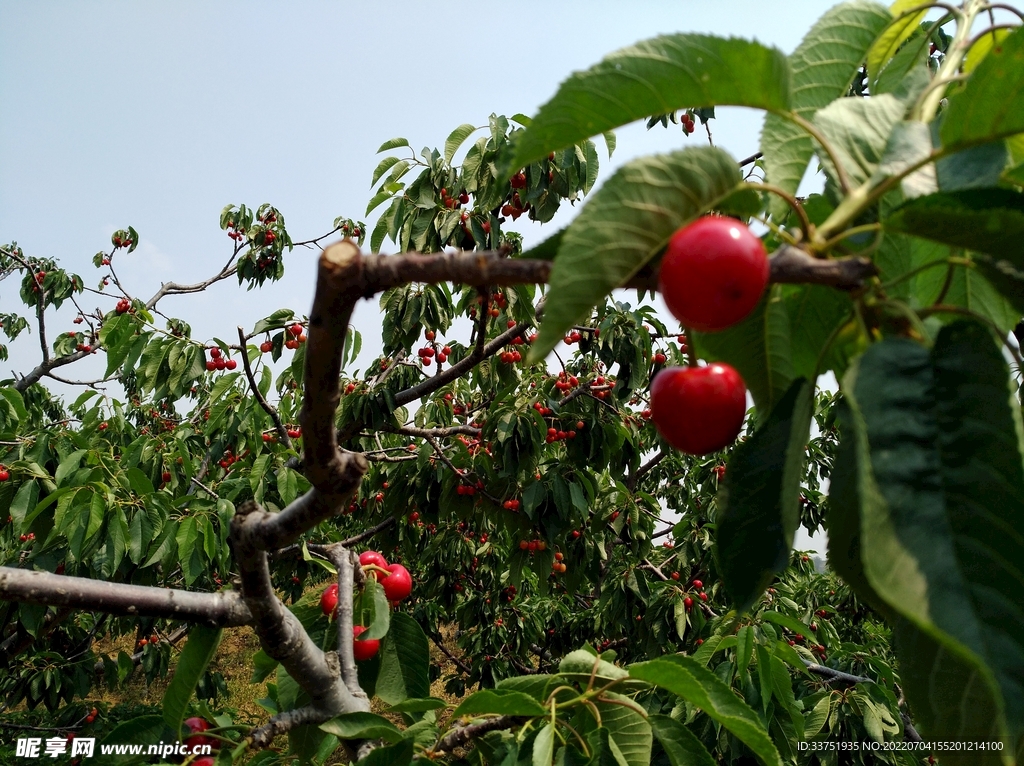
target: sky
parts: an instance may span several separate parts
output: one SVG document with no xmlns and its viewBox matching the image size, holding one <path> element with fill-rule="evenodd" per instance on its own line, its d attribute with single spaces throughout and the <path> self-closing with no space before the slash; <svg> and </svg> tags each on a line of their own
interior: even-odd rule
<svg viewBox="0 0 1024 766">
<path fill-rule="evenodd" d="M 141 235 L 136 252 L 119 256 L 118 275 L 136 296 L 148 299 L 163 281 L 197 282 L 215 273 L 229 257 L 231 242 L 217 224 L 225 204 L 276 205 L 296 242 L 327 233 L 337 215 L 363 219 L 379 145 L 388 138 L 405 136 L 415 148 L 442 146 L 450 130 L 463 123 L 486 125 L 488 114 L 534 113 L 570 72 L 588 67 L 612 51 L 657 34 L 691 31 L 752 38 L 791 53 L 814 20 L 833 4 L 830 0 L 791 0 L 785 3 L 741 0 L 495 2 L 222 2 L 134 3 L 0 0 L 0 243 L 18 242 L 28 255 L 52 257 L 96 288 L 102 274 L 90 262 L 96 251 L 109 249 L 111 232 L 132 225 Z M 297 249 L 287 256 L 285 280 L 259 291 L 244 292 L 233 278 L 197 295 L 165 298 L 160 309 L 190 322 L 196 339 L 234 338 L 235 331 L 284 306 L 306 313 L 312 300 L 316 250 Z M 700 132 L 686 138 L 678 128 L 648 131 L 640 124 L 618 130 L 618 147 L 610 162 L 602 151 L 602 178 L 629 159 L 707 141 Z M 715 143 L 739 158 L 757 151 L 762 116 L 750 109 L 720 109 L 712 127 Z M 0 376 L 27 371 L 40 360 L 35 334 L 15 341 Z M 370 351 L 380 344 L 377 301 L 362 302 L 353 320 Z M 527 245 L 538 242 L 569 220 L 561 212 L 549 226 L 518 221 Z M 0 311 L 24 311 L 14 278 L 0 283 Z M 81 379 L 102 375 L 103 359 L 97 358 L 63 369 L 66 376 Z M 74 328 L 70 306 L 48 320 L 49 334 Z M 117 298 L 85 295 L 83 307 L 111 309 Z"/>
</svg>

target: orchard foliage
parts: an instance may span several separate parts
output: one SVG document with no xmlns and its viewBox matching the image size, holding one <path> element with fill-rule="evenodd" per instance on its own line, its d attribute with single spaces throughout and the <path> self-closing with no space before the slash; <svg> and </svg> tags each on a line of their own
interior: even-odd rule
<svg viewBox="0 0 1024 766">
<path fill-rule="evenodd" d="M 118 278 L 117 264 L 138 246 L 139 232 L 125 227 L 95 259 L 99 288 L 12 243 L 0 250 L 0 276 L 16 275 L 25 312 L 0 315 L 7 340 L 31 331 L 40 340 L 40 364 L 0 387 L 0 507 L 11 509 L 0 533 L 0 624 L 11 661 L 0 678 L 7 705 L 44 706 L 60 725 L 121 743 L 129 735 L 176 741 L 190 712 L 212 722 L 223 765 L 288 734 L 288 751 L 262 750 L 260 762 L 327 762 L 339 747 L 361 764 L 409 764 L 413 759 L 502 764 L 921 763 L 1024 758 L 1024 427 L 1005 340 L 1024 310 L 1024 36 L 1018 24 L 993 25 L 985 3 L 967 0 L 960 7 L 851 1 L 828 10 L 791 56 L 752 41 L 693 34 L 665 35 L 622 50 L 568 78 L 538 114 L 457 127 L 442 147 L 413 154 L 406 138 L 383 143 L 366 216 L 383 209 L 374 226 L 339 215 L 328 234 L 295 242 L 274 206 L 227 205 L 219 220 L 231 243 L 226 267 L 196 285 L 167 284 L 146 300 Z M 707 215 L 730 215 L 764 232 L 770 278 L 753 310 L 706 331 L 665 320 L 643 299 L 676 232 Z M 736 444 L 704 457 L 675 452 L 656 430 L 655 375 L 699 360 L 734 367 L 755 401 Z M 187 322 L 165 316 L 167 300 L 234 276 L 250 290 L 283 277 L 287 252 L 341 234 L 345 240 L 324 250 L 314 308 L 308 317 L 282 308 L 232 338 L 195 339 Z M 760 155 L 741 163 L 718 147 L 695 146 L 627 163 L 597 188 L 597 137 L 635 120 L 709 130 L 715 106 L 746 106 L 766 112 Z M 223 707 L 223 681 L 207 667 L 226 625 L 252 625 L 264 647 L 251 659 L 270 721 L 249 731 Z M 116 726 L 86 701 L 96 683 L 123 684 L 139 665 L 149 680 L 174 671 L 160 713 Z M 54 398 L 41 383 L 75 361 L 103 352 L 106 374 L 71 403 Z M 355 300 L 380 294 L 383 355 L 367 360 L 359 333 L 345 327 Z M 525 254 L 508 218 L 547 222 L 564 201 L 584 205 L 568 227 Z M 412 572 L 412 596 L 398 603 L 376 557 L 352 563 L 348 548 L 373 549 Z M 797 527 L 828 531 L 830 572 L 816 574 L 809 556 L 791 550 Z M 457 704 L 432 696 L 431 641 L 448 653 L 455 670 L 440 680 Z M 98 658 L 93 639 L 131 635 L 135 652 Z M 796 190 L 811 162 L 821 163 L 825 189 L 802 199 Z M 271 549 L 260 549 L 246 528 L 279 523 Z M 73 329 L 54 335 L 54 310 L 74 305 Z M 400 255 L 359 254 L 368 233 L 373 254 L 390 238 Z M 838 394 L 815 387 L 827 372 L 840 382 Z"/>
</svg>

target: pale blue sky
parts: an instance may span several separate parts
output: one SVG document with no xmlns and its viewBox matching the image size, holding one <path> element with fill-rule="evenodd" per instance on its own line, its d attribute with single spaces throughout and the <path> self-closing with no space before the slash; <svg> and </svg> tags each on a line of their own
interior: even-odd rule
<svg viewBox="0 0 1024 766">
<path fill-rule="evenodd" d="M 142 237 L 135 254 L 119 257 L 119 275 L 139 297 L 149 297 L 163 281 L 194 282 L 213 274 L 229 256 L 231 243 L 218 226 L 219 211 L 227 203 L 273 204 L 281 210 L 296 241 L 326 233 L 337 215 L 363 218 L 377 146 L 390 137 L 406 136 L 416 148 L 439 145 L 459 123 L 485 124 L 490 112 L 533 114 L 572 70 L 588 67 L 613 50 L 657 34 L 690 31 L 755 38 L 789 52 L 832 0 L 624 2 L 333 2 L 63 2 L 0 0 L 0 242 L 18 241 L 28 254 L 55 257 L 95 288 L 100 276 L 90 260 L 117 228 L 133 225 Z M 288 256 L 285 280 L 260 292 L 242 292 L 232 279 L 200 295 L 165 299 L 160 308 L 193 324 L 195 338 L 233 338 L 236 324 L 247 326 L 280 306 L 307 312 L 313 292 L 314 251 L 297 250 Z M 619 131 L 617 152 L 601 175 L 633 157 L 701 142 L 706 138 L 637 125 Z M 712 124 L 716 143 L 740 158 L 756 151 L 762 115 L 748 110 L 723 109 Z M 15 342 L 0 377 L 31 368 L 39 359 L 35 334 Z M 377 303 L 364 301 L 355 318 L 371 349 L 379 344 Z M 13 279 L 0 284 L 0 310 L 24 312 Z M 79 380 L 103 373 L 103 359 L 94 358 L 61 371 Z M 518 227 L 530 244 L 564 224 L 564 217 L 544 229 L 523 219 Z M 69 308 L 49 321 L 49 334 L 73 328 Z M 83 306 L 110 309 L 113 302 L 86 295 Z"/>
<path fill-rule="evenodd" d="M 89 261 L 116 228 L 133 224 L 142 237 L 136 253 L 120 258 L 119 274 L 140 296 L 147 297 L 164 281 L 195 282 L 215 272 L 228 256 L 230 242 L 217 225 L 224 204 L 271 202 L 283 212 L 295 240 L 325 233 L 337 215 L 363 217 L 377 147 L 387 138 L 406 135 L 415 147 L 438 146 L 459 123 L 485 124 L 489 113 L 533 113 L 571 70 L 588 67 L 612 50 L 662 32 L 697 31 L 756 38 L 790 52 L 816 17 L 833 4 L 828 0 L 770 3 L 749 1 L 440 3 L 248 2 L 36 2 L 0 0 L 0 242 L 18 241 L 28 254 L 56 257 L 95 287 L 100 277 Z M 192 323 L 197 337 L 232 337 L 235 324 L 248 325 L 281 305 L 305 312 L 312 297 L 313 252 L 297 250 L 289 256 L 285 281 L 271 289 L 248 294 L 225 282 L 201 296 L 166 298 L 161 308 Z M 619 149 L 602 174 L 631 157 L 702 141 L 702 136 L 636 126 L 619 131 Z M 753 111 L 723 109 L 713 127 L 716 142 L 740 157 L 756 151 L 761 117 Z M 35 336 L 14 343 L 3 376 L 38 361 Z M 18 310 L 17 286 L 10 280 L 0 285 L 1 310 Z M 361 329 L 373 336 L 377 305 L 366 302 L 357 316 Z M 551 232 L 523 219 L 518 228 L 533 242 Z M 50 322 L 51 332 L 70 328 L 71 311 Z M 66 370 L 71 377 L 87 377 L 86 363 Z M 105 305 L 96 296 L 87 296 L 85 306 Z"/>
</svg>

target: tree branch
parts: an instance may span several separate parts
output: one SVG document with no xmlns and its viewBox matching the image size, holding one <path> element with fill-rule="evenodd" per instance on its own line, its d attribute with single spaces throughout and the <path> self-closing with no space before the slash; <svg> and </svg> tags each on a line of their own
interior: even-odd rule
<svg viewBox="0 0 1024 766">
<path fill-rule="evenodd" d="M 101 611 L 122 616 L 148 616 L 191 621 L 212 626 L 239 626 L 249 624 L 253 618 L 238 593 L 230 591 L 214 593 L 205 593 L 123 584 L 0 566 L 0 599 L 4 600 Z"/>
<path fill-rule="evenodd" d="M 270 417 L 273 421 L 280 440 L 287 448 L 292 449 L 291 440 L 284 426 L 276 409 L 267 402 L 257 386 L 247 353 L 247 342 L 244 330 L 240 325 L 237 329 L 241 348 L 241 353 L 244 371 L 252 392 L 258 403 Z"/>
<path fill-rule="evenodd" d="M 473 739 L 489 732 L 513 728 L 522 722 L 522 718 L 510 716 L 500 716 L 483 721 L 455 728 L 439 741 L 433 752 L 436 754 L 450 751 L 466 744 Z"/>
</svg>

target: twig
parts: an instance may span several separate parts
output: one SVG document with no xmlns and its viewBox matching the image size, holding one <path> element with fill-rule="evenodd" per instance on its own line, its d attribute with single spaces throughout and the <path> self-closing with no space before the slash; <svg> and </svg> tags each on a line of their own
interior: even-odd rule
<svg viewBox="0 0 1024 766">
<path fill-rule="evenodd" d="M 467 743 L 473 739 L 489 732 L 513 728 L 521 723 L 522 719 L 518 717 L 508 716 L 501 716 L 487 720 L 455 728 L 439 741 L 432 753 L 436 754 L 450 751 Z"/>
<path fill-rule="evenodd" d="M 473 669 L 449 651 L 444 645 L 442 640 L 432 633 L 429 634 L 431 640 L 435 645 L 463 674 L 469 675 Z"/>
<path fill-rule="evenodd" d="M 240 325 L 237 330 L 241 348 L 241 355 L 245 374 L 255 398 L 258 403 L 270 417 L 273 421 L 280 440 L 289 450 L 293 447 L 288 433 L 281 420 L 277 409 L 268 403 L 257 386 L 247 353 L 247 343 L 244 329 Z"/>
</svg>

